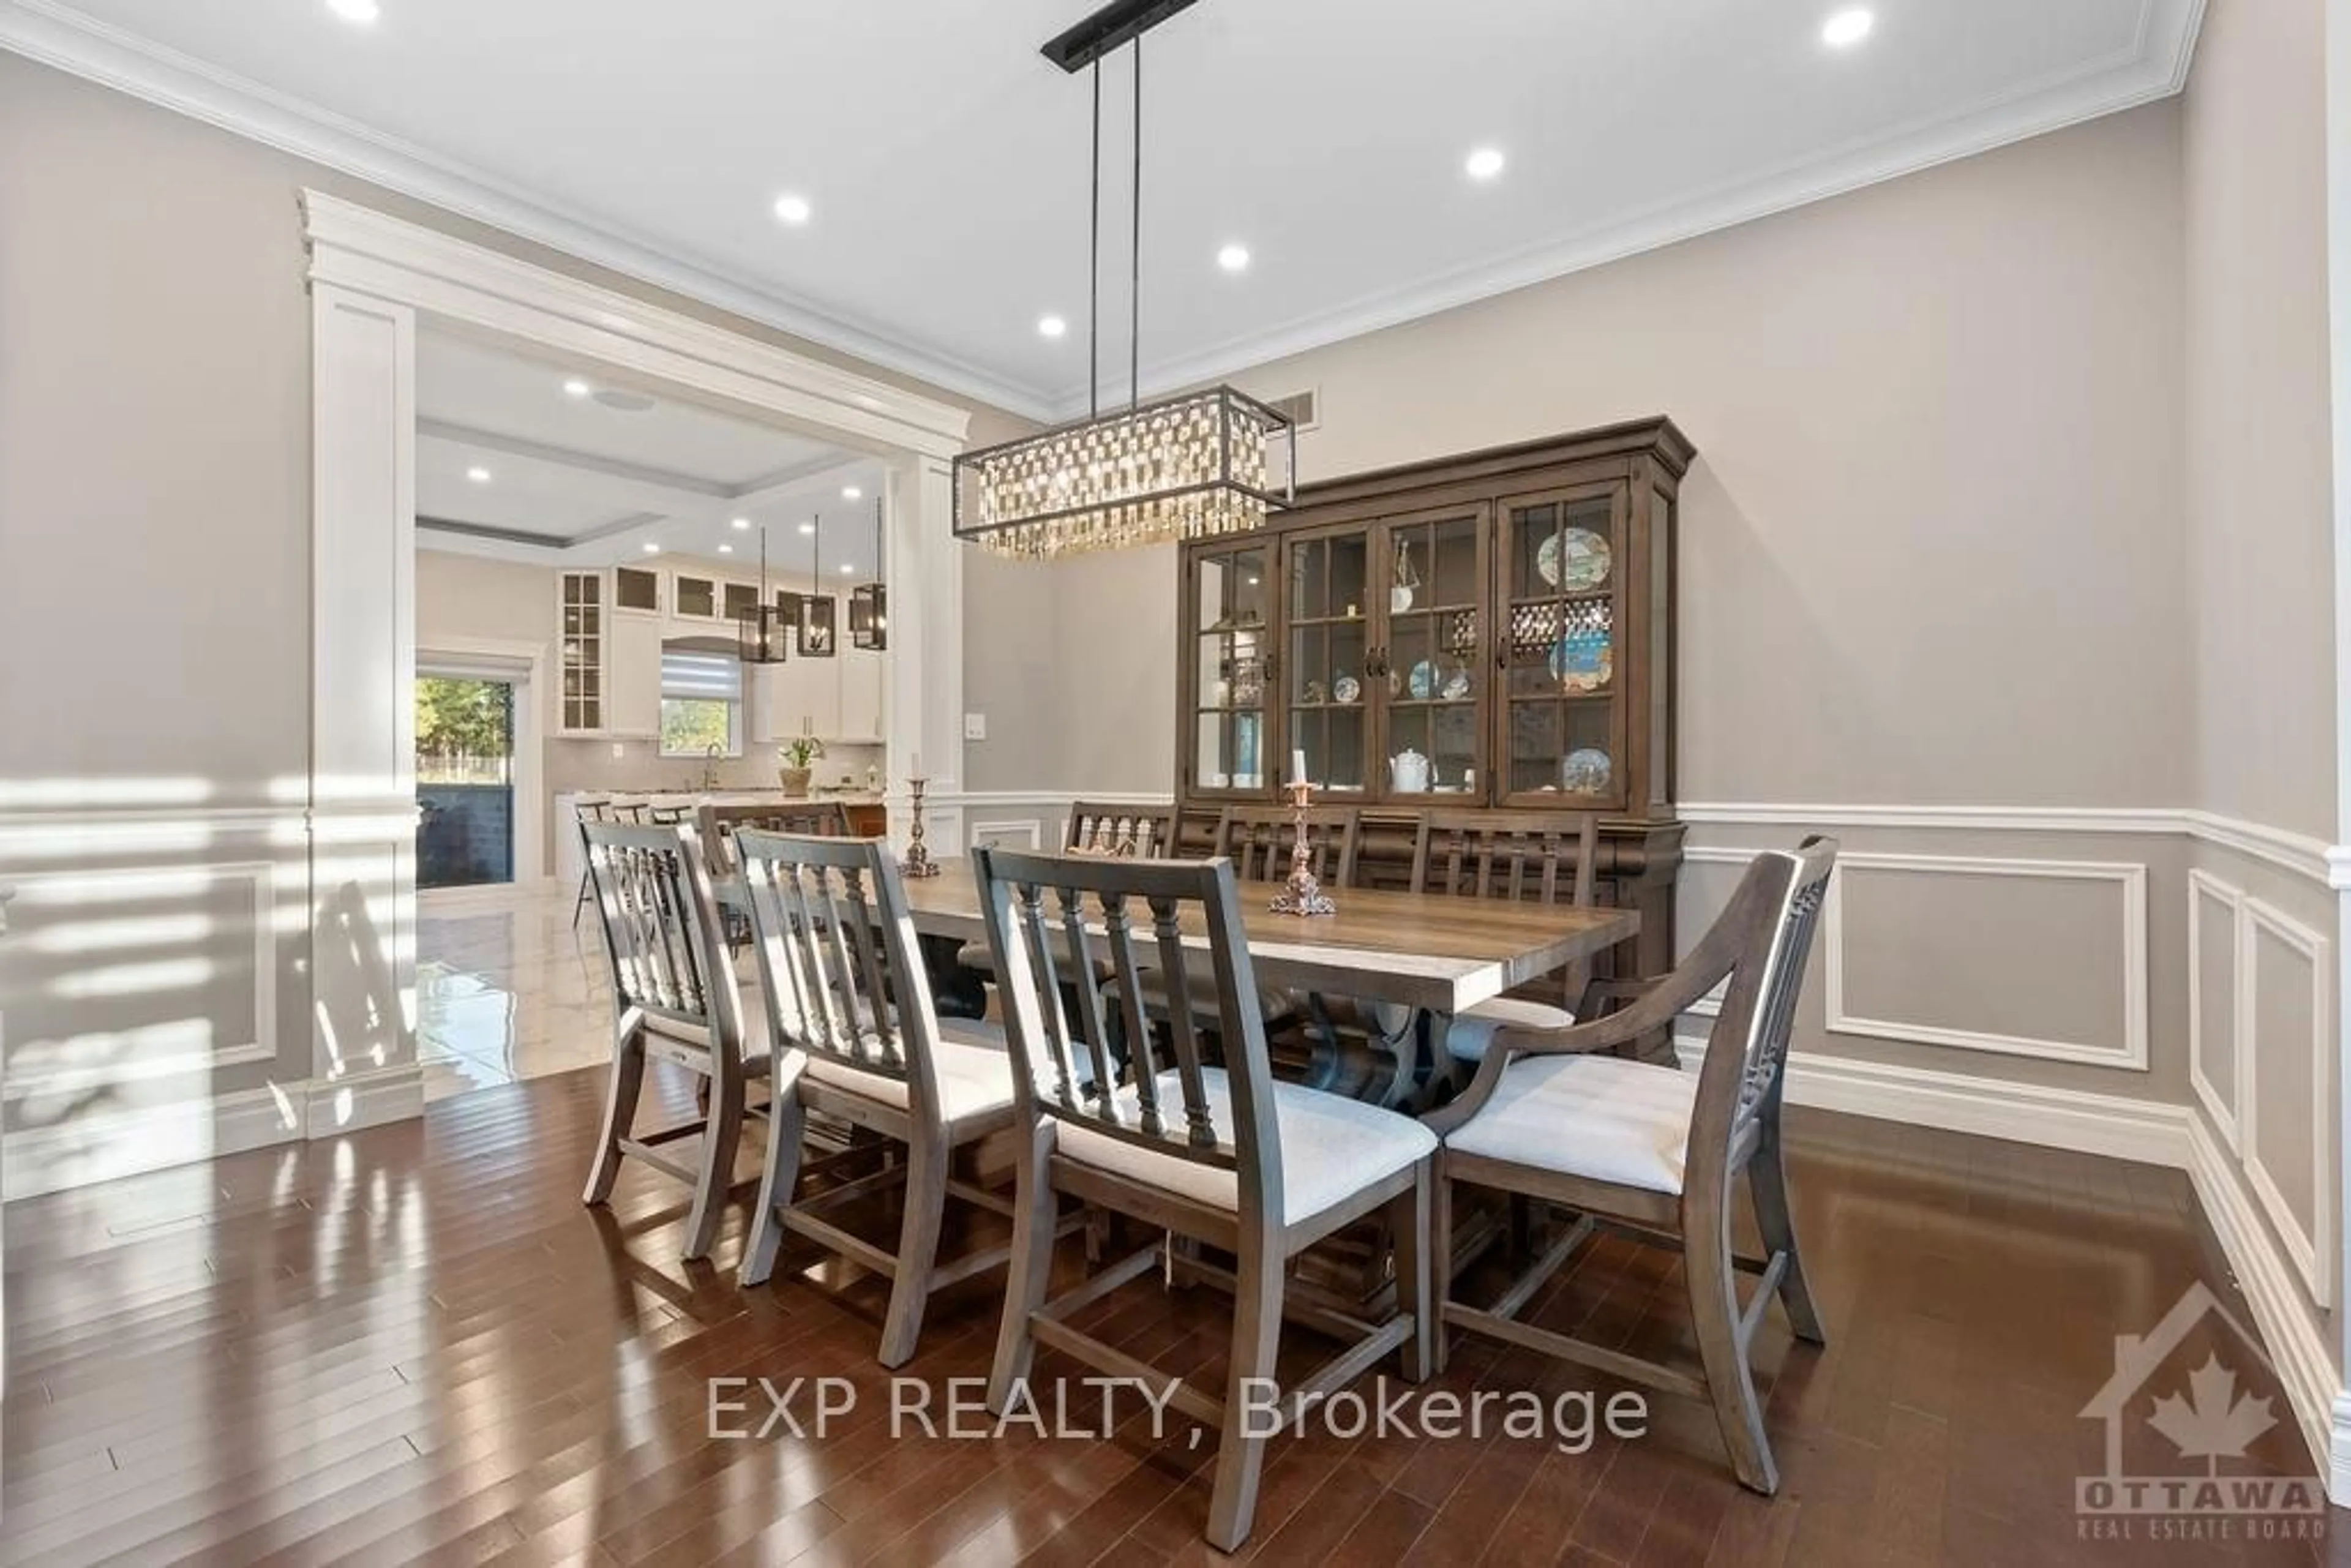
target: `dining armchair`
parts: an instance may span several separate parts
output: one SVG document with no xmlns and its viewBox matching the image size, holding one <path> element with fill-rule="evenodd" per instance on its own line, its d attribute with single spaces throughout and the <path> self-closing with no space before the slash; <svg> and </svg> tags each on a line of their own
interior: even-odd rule
<svg viewBox="0 0 2351 1568">
<path fill-rule="evenodd" d="M 1593 904 L 1599 816 L 1592 812 L 1498 812 L 1438 808 L 1423 813 L 1416 827 L 1409 884 L 1414 892 L 1586 908 Z M 1445 1051 L 1452 1061 L 1474 1063 L 1483 1056 L 1496 1031 L 1507 1026 L 1557 1030 L 1571 1026 L 1591 977 L 1590 960 L 1580 960 L 1541 986 L 1556 1001 L 1525 994 L 1500 997 L 1473 1005 L 1443 1022 Z"/>
<path fill-rule="evenodd" d="M 991 1410 L 1006 1411 L 1041 1344 L 1115 1376 L 1148 1378 L 1178 1410 L 1220 1433 L 1206 1539 L 1229 1552 L 1249 1536 L 1270 1431 L 1249 1410 L 1265 1410 L 1285 1314 L 1350 1343 L 1332 1361 L 1282 1393 L 1281 1406 L 1295 1420 L 1301 1396 L 1326 1396 L 1399 1348 L 1408 1380 L 1428 1373 L 1426 1224 L 1437 1138 L 1415 1121 L 1370 1105 L 1273 1079 L 1231 862 L 1110 860 L 974 849 L 982 917 L 1001 984 L 1019 1136 L 1012 1265 L 987 1394 Z M 1219 1400 L 1074 1327 L 1075 1313 L 1176 1256 L 1155 1242 L 1050 1300 L 1052 1235 L 1062 1194 L 1233 1256 L 1230 1271 L 1186 1259 L 1185 1270 L 1228 1284 L 1236 1296 L 1225 1398 Z M 1383 1324 L 1365 1322 L 1286 1291 L 1286 1264 L 1296 1253 L 1357 1218 L 1384 1213 L 1396 1237 L 1397 1313 Z M 1207 1066 L 1202 1031 L 1178 1009 L 1163 1053 L 1143 1025 L 1139 979 L 1150 964 L 1172 993 L 1203 995 L 1193 977 L 1206 977 L 1224 1048 L 1224 1068 Z M 1123 1007 L 1135 1055 L 1131 1084 L 1114 1089 L 1102 1019 L 1110 1005 Z M 1098 962 L 1120 977 L 1116 1004 L 1096 978 Z M 1064 1000 L 1064 986 L 1075 992 L 1077 1020 Z"/>
<path fill-rule="evenodd" d="M 768 1279 L 787 1232 L 798 1233 L 892 1281 L 878 1359 L 886 1367 L 899 1367 L 914 1354 L 929 1294 L 1006 1261 L 1008 1247 L 978 1249 L 943 1264 L 936 1256 L 949 1196 L 1009 1215 L 1008 1201 L 950 1176 L 955 1151 L 1011 1126 L 1015 1116 L 1014 1073 L 1000 1034 L 986 1024 L 956 1022 L 950 1033 L 936 1016 L 897 864 L 886 841 L 742 831 L 736 835 L 772 1052 L 768 1145 L 755 1214 L 738 1279 L 747 1288 Z M 798 1193 L 807 1115 L 823 1113 L 905 1146 L 906 1157 L 878 1174 L 805 1196 Z M 852 1234 L 828 1217 L 837 1206 L 893 1185 L 903 1188 L 903 1216 L 894 1252 Z"/>
<path fill-rule="evenodd" d="M 1563 1030 L 1500 1029 L 1492 1040 L 1466 1093 L 1424 1121 L 1443 1138 L 1431 1241 L 1440 1323 L 1435 1355 L 1444 1363 L 1447 1328 L 1458 1328 L 1711 1404 L 1739 1481 L 1768 1496 L 1779 1483 L 1750 1363 L 1750 1342 L 1772 1299 L 1782 1301 L 1796 1338 L 1820 1345 L 1825 1335 L 1797 1244 L 1783 1161 L 1781 1117 L 1785 1057 L 1810 946 L 1837 852 L 1834 841 L 1811 837 L 1795 851 L 1758 854 L 1720 916 L 1684 962 L 1619 1012 Z M 1518 1314 L 1601 1223 L 1680 1250 L 1700 1364 L 1696 1371 L 1649 1361 L 1520 1321 Z M 1455 1191 L 1465 1183 L 1574 1211 L 1579 1215 L 1492 1303 L 1479 1307 L 1452 1300 L 1450 1241 Z M 1694 1073 L 1609 1054 L 1675 1019 L 1727 980 L 1701 1065 Z M 1736 1254 L 1731 1236 L 1731 1184 L 1746 1176 L 1765 1252 L 1761 1259 Z M 1759 1276 L 1750 1298 L 1740 1301 L 1740 1273 Z"/>
<path fill-rule="evenodd" d="M 611 968 L 615 1011 L 615 1032 L 604 1119 L 583 1200 L 591 1207 L 606 1203 L 624 1158 L 634 1158 L 687 1185 L 694 1195 L 682 1254 L 688 1261 L 706 1257 L 722 1218 L 742 1130 L 748 1083 L 768 1072 L 768 1057 L 748 1048 L 734 967 L 723 936 L 703 851 L 691 826 L 588 821 L 581 829 Z M 633 1130 L 648 1060 L 680 1065 L 702 1080 L 698 1117 L 643 1134 Z M 667 1145 L 695 1136 L 700 1139 L 699 1159 L 691 1165 L 672 1157 Z"/>
</svg>

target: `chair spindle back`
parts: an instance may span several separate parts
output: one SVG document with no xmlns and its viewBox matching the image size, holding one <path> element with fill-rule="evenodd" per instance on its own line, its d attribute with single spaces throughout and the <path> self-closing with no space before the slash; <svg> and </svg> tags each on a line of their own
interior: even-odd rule
<svg viewBox="0 0 2351 1568">
<path fill-rule="evenodd" d="M 972 854 L 1015 1067 L 1015 1094 L 1024 1121 L 1041 1114 L 1163 1154 L 1237 1173 L 1242 1204 L 1280 1212 L 1280 1157 L 1274 1135 L 1270 1069 L 1233 870 L 1228 861 L 1154 861 L 1040 854 L 980 846 Z M 1213 974 L 1232 1124 L 1219 1132 L 1206 1092 L 1204 1030 L 1188 1007 L 1168 1009 L 1166 1061 L 1143 1005 L 1143 969 L 1155 968 L 1165 995 L 1187 996 L 1189 976 Z M 1105 1093 L 1115 1080 L 1104 1028 L 1110 1005 L 1121 1007 L 1134 1071 L 1132 1088 Z M 1100 976 L 1106 969 L 1115 981 L 1116 1003 L 1106 1000 Z M 1064 995 L 1074 996 L 1081 1018 L 1070 1019 Z"/>
</svg>

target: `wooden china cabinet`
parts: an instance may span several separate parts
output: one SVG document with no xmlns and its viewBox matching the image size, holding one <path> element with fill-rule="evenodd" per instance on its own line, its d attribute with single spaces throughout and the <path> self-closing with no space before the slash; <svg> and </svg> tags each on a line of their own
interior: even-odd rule
<svg viewBox="0 0 2351 1568">
<path fill-rule="evenodd" d="M 1637 972 L 1663 973 L 1673 962 L 1672 888 L 1682 837 L 1673 807 L 1675 531 L 1678 486 L 1695 450 L 1669 420 L 1659 418 L 1301 486 L 1298 505 L 1259 534 L 1198 541 L 1180 550 L 1179 793 L 1187 847 L 1204 847 L 1217 811 L 1228 803 L 1275 801 L 1298 753 L 1321 800 L 1364 807 L 1364 875 L 1375 884 L 1403 880 L 1416 811 L 1437 806 L 1604 812 L 1599 873 L 1607 901 L 1642 909 Z"/>
</svg>

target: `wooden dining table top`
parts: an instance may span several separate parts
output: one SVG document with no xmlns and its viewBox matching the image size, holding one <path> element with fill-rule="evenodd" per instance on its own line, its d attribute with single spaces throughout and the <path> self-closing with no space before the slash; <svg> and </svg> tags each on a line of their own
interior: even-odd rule
<svg viewBox="0 0 2351 1568">
<path fill-rule="evenodd" d="M 1248 883 L 1241 887 L 1241 913 L 1255 977 L 1260 985 L 1370 998 L 1453 1014 L 1635 936 L 1641 926 L 1637 911 L 1587 908 L 1371 889 L 1329 889 L 1337 913 L 1311 918 L 1271 912 L 1274 884 Z M 984 942 L 977 883 L 967 864 L 949 862 L 936 877 L 904 880 L 913 922 L 922 935 Z M 1191 947 L 1207 946 L 1198 910 L 1187 908 L 1182 923 Z"/>
</svg>

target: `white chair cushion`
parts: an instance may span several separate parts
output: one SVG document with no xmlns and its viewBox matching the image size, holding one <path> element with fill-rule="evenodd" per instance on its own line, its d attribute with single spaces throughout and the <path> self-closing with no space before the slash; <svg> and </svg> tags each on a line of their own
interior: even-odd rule
<svg viewBox="0 0 2351 1568">
<path fill-rule="evenodd" d="M 1481 1061 L 1496 1033 L 1504 1027 L 1557 1030 L 1573 1026 L 1574 1016 L 1562 1009 L 1541 1002 L 1501 997 L 1474 1005 L 1451 1019 L 1445 1038 L 1447 1053 L 1458 1061 Z"/>
<path fill-rule="evenodd" d="M 1445 1140 L 1448 1151 L 1651 1191 L 1677 1195 L 1682 1191 L 1688 1132 L 1698 1087 L 1698 1074 L 1610 1056 L 1580 1054 L 1523 1058 L 1511 1063 L 1485 1107 Z"/>
<path fill-rule="evenodd" d="M 1342 1203 L 1369 1186 L 1433 1154 L 1438 1143 L 1429 1131 L 1407 1117 L 1349 1098 L 1278 1081 L 1272 1085 L 1281 1165 L 1283 1225 L 1293 1226 Z M 1071 1118 L 1059 1121 L 1058 1149 L 1072 1160 L 1229 1212 L 1238 1209 L 1238 1174 L 1161 1153 L 1094 1131 Z M 1232 1125 L 1229 1085 L 1223 1071 L 1210 1067 L 1202 1073 L 1211 1120 L 1220 1140 L 1229 1141 Z M 1181 1125 L 1183 1101 L 1179 1077 L 1173 1070 L 1161 1075 L 1157 1092 L 1162 1110 L 1172 1124 Z M 1134 1113 L 1135 1096 L 1131 1087 L 1119 1094 L 1129 1118 Z"/>
<path fill-rule="evenodd" d="M 943 1122 L 955 1123 L 1009 1110 L 1013 1101 L 1011 1065 L 1000 1031 L 987 1023 L 960 1019 L 941 1021 L 942 1039 L 935 1059 Z M 820 1082 L 903 1110 L 910 1103 L 905 1082 L 881 1073 L 865 1071 L 813 1052 L 808 1054 L 807 1074 Z"/>
</svg>

